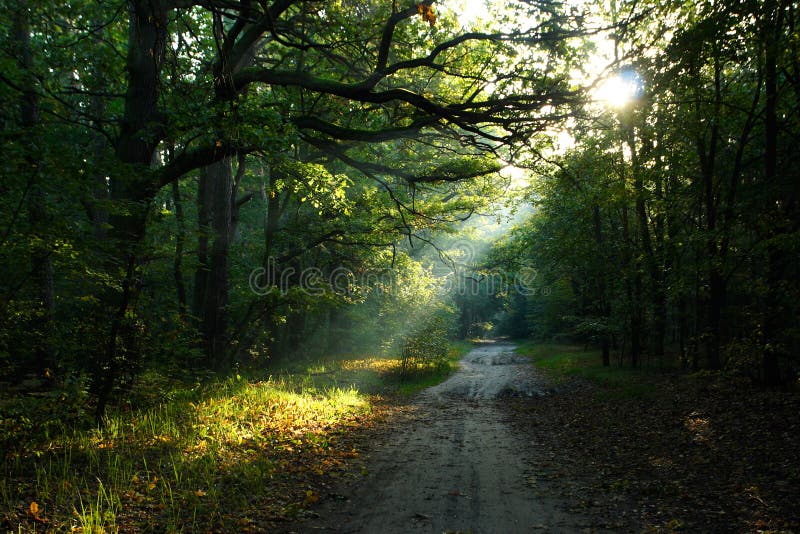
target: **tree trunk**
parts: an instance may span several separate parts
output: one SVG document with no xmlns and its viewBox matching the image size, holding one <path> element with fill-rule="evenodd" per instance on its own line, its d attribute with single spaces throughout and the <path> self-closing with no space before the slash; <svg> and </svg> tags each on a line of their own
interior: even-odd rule
<svg viewBox="0 0 800 534">
<path fill-rule="evenodd" d="M 777 107 L 778 103 L 778 77 L 779 35 L 782 24 L 781 10 L 775 1 L 768 1 L 765 5 L 765 14 L 766 22 L 764 30 L 765 44 L 765 136 L 764 157 L 765 185 L 775 187 L 777 175 L 778 119 Z M 780 384 L 779 356 L 781 352 L 781 343 L 778 337 L 784 323 L 782 303 L 784 299 L 781 288 L 786 262 L 783 251 L 773 242 L 768 245 L 767 262 L 768 305 L 764 325 L 764 346 L 762 364 L 765 382 L 770 385 Z M 783 230 L 778 226 L 782 223 L 773 223 L 767 231 L 771 238 Z M 771 201 L 766 211 L 780 210 L 781 198 L 774 205 Z"/>
<path fill-rule="evenodd" d="M 201 189 L 198 193 L 199 211 L 202 217 L 199 252 L 200 263 L 196 277 L 195 292 L 195 315 L 201 318 L 200 324 L 204 340 L 206 358 L 210 367 L 220 369 L 227 367 L 233 355 L 228 349 L 229 341 L 226 337 L 229 290 L 229 253 L 237 222 L 240 203 L 237 198 L 237 190 L 245 168 L 245 159 L 243 154 L 238 160 L 237 177 L 233 178 L 232 159 L 228 156 L 204 168 L 201 172 Z M 218 95 L 230 93 L 230 86 L 233 75 L 252 62 L 257 41 L 233 63 L 228 55 L 231 50 L 220 50 L 219 60 L 214 66 L 214 78 Z M 233 21 L 223 15 L 214 17 L 214 32 L 218 39 L 223 39 L 225 23 Z M 210 222 L 213 238 L 210 259 L 206 256 L 209 236 L 204 230 Z"/>
<path fill-rule="evenodd" d="M 660 365 L 665 366 L 665 344 L 667 333 L 667 308 L 666 275 L 671 271 L 672 263 L 672 258 L 665 253 L 665 216 L 662 209 L 658 209 L 653 217 L 654 246 L 651 267 L 653 310 L 653 340 L 654 354 Z M 663 205 L 665 200 L 665 186 L 661 171 L 664 166 L 661 156 L 656 159 L 655 182 L 655 199 Z M 659 133 L 658 148 L 664 144 Z"/>
<path fill-rule="evenodd" d="M 641 279 L 637 265 L 635 265 L 631 249 L 632 245 L 629 227 L 629 217 L 627 205 L 623 205 L 622 214 L 623 222 L 622 227 L 625 253 L 624 254 L 625 259 L 624 263 L 628 272 L 626 279 L 626 290 L 628 298 L 629 310 L 628 309 L 630 343 L 631 353 L 631 365 L 634 367 L 638 366 L 641 353 L 640 338 L 640 319 Z"/>
<path fill-rule="evenodd" d="M 277 177 L 274 169 L 269 172 L 268 185 L 262 183 L 262 199 L 267 203 L 267 209 L 264 218 L 264 266 L 268 269 L 273 267 L 273 252 L 275 236 L 278 229 L 282 210 L 281 205 L 279 192 L 277 190 Z"/>
<path fill-rule="evenodd" d="M 211 225 L 213 239 L 210 252 L 210 262 L 203 311 L 202 329 L 208 361 L 210 367 L 220 369 L 226 367 L 226 315 L 229 293 L 229 254 L 232 237 L 232 206 L 233 184 L 232 160 L 228 157 L 204 169 L 210 182 L 206 185 L 212 190 Z"/>
<path fill-rule="evenodd" d="M 198 265 L 194 279 L 194 292 L 192 306 L 192 315 L 201 330 L 206 304 L 206 294 L 210 270 L 209 255 L 209 245 L 211 233 L 213 190 L 213 184 L 208 167 L 199 170 L 197 197 L 196 203 L 198 216 L 198 240 L 197 247 Z"/>
<path fill-rule="evenodd" d="M 29 194 L 28 199 L 28 220 L 33 235 L 37 237 L 32 251 L 31 266 L 32 274 L 37 286 L 37 324 L 31 326 L 40 332 L 42 338 L 35 348 L 37 372 L 46 373 L 46 368 L 54 368 L 57 364 L 54 334 L 55 318 L 55 303 L 54 272 L 49 239 L 42 235 L 48 224 L 48 212 L 46 206 L 46 195 L 41 182 L 41 161 L 36 149 L 41 143 L 37 141 L 37 134 L 35 130 L 39 127 L 39 100 L 35 87 L 35 77 L 32 71 L 33 61 L 30 39 L 30 18 L 27 2 L 22 0 L 17 3 L 12 26 L 12 41 L 16 49 L 19 66 L 25 77 L 22 84 L 23 92 L 20 101 L 20 114 L 26 163 L 28 167 Z"/>
<path fill-rule="evenodd" d="M 602 361 L 602 365 L 607 367 L 610 366 L 610 359 L 609 320 L 608 298 L 606 294 L 605 271 L 605 264 L 601 268 L 596 270 L 597 279 L 596 283 L 597 287 L 598 310 L 603 321 L 603 331 L 601 335 Z M 594 202 L 593 209 L 593 221 L 595 242 L 597 246 L 598 253 L 598 257 L 602 258 L 605 256 L 603 248 L 604 244 L 601 219 L 599 205 Z"/>
<path fill-rule="evenodd" d="M 128 79 L 123 118 L 116 146 L 116 155 L 119 163 L 111 182 L 111 200 L 124 204 L 125 209 L 109 217 L 110 228 L 109 237 L 117 252 L 108 267 L 114 277 L 121 268 L 125 274 L 118 290 L 109 295 L 107 300 L 111 306 L 111 323 L 106 347 L 93 371 L 92 390 L 98 398 L 96 413 L 98 420 L 102 418 L 115 386 L 125 368 L 136 364 L 139 356 L 134 351 L 120 350 L 120 346 L 128 341 L 124 335 L 132 330 L 125 325 L 131 321 L 129 310 L 131 299 L 138 289 L 137 279 L 139 248 L 144 237 L 147 214 L 157 189 L 150 166 L 161 135 L 162 116 L 158 108 L 158 90 L 167 39 L 167 10 L 160 0 L 134 0 L 129 3 L 129 31 L 126 63 Z"/>
<path fill-rule="evenodd" d="M 715 193 L 716 161 L 719 139 L 721 96 L 721 65 L 716 49 L 713 60 L 714 66 L 714 108 L 712 112 L 710 136 L 707 144 L 705 133 L 700 129 L 697 134 L 696 148 L 700 165 L 702 184 L 702 205 L 705 218 L 706 242 L 706 274 L 709 286 L 709 294 L 705 300 L 706 314 L 705 344 L 708 367 L 712 369 L 721 368 L 720 345 L 720 322 L 725 290 L 718 244 L 717 225 L 717 210 Z M 700 106 L 699 84 L 695 87 L 696 97 L 696 128 L 701 129 L 708 118 Z"/>
<path fill-rule="evenodd" d="M 634 129 L 630 127 L 628 134 L 628 143 L 631 154 L 631 165 L 634 176 L 635 206 L 639 235 L 650 284 L 650 290 L 653 306 L 652 323 L 653 354 L 659 362 L 663 362 L 665 330 L 665 319 L 666 307 L 663 292 L 663 273 L 659 267 L 653 247 L 650 232 L 650 224 L 648 219 L 643 176 L 643 170 L 640 164 Z"/>
<path fill-rule="evenodd" d="M 175 281 L 179 315 L 182 322 L 186 322 L 187 310 L 187 298 L 182 265 L 185 241 L 185 220 L 180 189 L 178 181 L 172 182 L 172 193 L 177 226 L 175 253 L 173 264 L 173 276 Z"/>
<path fill-rule="evenodd" d="M 622 202 L 621 216 L 623 245 L 622 250 L 622 258 L 624 267 L 626 271 L 625 282 L 626 292 L 629 310 L 627 310 L 629 327 L 631 354 L 631 365 L 634 367 L 638 366 L 641 352 L 640 341 L 640 319 L 641 281 L 638 266 L 634 261 L 632 249 L 633 245 L 630 230 L 628 201 L 625 197 Z M 622 173 L 623 186 L 627 191 L 627 186 L 625 182 L 625 172 Z"/>
<path fill-rule="evenodd" d="M 238 188 L 245 171 L 245 156 L 238 157 L 237 173 L 234 179 L 231 158 L 227 157 L 201 170 L 200 183 L 198 191 L 198 210 L 200 225 L 200 234 L 198 246 L 199 266 L 195 276 L 195 298 L 194 307 L 204 341 L 207 363 L 211 368 L 224 369 L 229 363 L 234 354 L 227 350 L 231 341 L 227 336 L 227 311 L 229 300 L 230 274 L 230 248 L 238 225 L 240 207 L 252 198 L 252 194 L 237 198 Z"/>
</svg>

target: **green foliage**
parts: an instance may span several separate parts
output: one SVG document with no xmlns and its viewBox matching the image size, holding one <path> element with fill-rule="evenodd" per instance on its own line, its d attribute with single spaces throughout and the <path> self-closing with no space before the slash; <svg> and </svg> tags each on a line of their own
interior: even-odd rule
<svg viewBox="0 0 800 534">
<path fill-rule="evenodd" d="M 0 196 L 0 313 L 9 319 L 0 328 L 0 369 L 14 379 L 51 370 L 56 377 L 88 374 L 99 413 L 113 396 L 125 398 L 139 373 L 158 367 L 174 375 L 199 373 L 199 368 L 259 367 L 266 361 L 320 349 L 338 352 L 382 346 L 391 351 L 435 299 L 432 254 L 419 251 L 500 196 L 504 185 L 495 173 L 513 153 L 512 139 L 522 140 L 557 115 L 562 103 L 528 95 L 563 94 L 573 47 L 519 37 L 513 24 L 543 23 L 552 32 L 574 28 L 578 20 L 516 5 L 504 7 L 503 17 L 474 23 L 485 33 L 466 34 L 451 9 L 421 22 L 413 9 L 400 19 L 386 2 L 333 3 L 322 9 L 316 3 L 288 2 L 277 13 L 255 4 L 229 10 L 134 1 L 128 8 L 78 0 L 66 12 L 54 3 L 12 4 L 0 24 L 3 75 L 0 92 L 4 153 Z M 251 273 L 275 260 L 277 271 L 296 274 L 276 292 L 261 296 L 249 286 Z M 203 196 L 204 165 L 236 161 L 229 191 Z M 346 271 L 345 290 L 330 287 L 330 278 Z M 320 287 L 303 287 L 299 273 L 312 273 Z M 361 276 L 392 271 L 392 282 Z M 265 19 L 277 34 L 262 34 Z M 364 326 L 377 315 L 380 329 Z M 226 204 L 232 213 L 221 221 Z"/>
<path fill-rule="evenodd" d="M 449 343 L 446 358 L 435 364 L 429 362 L 410 367 L 401 357 L 399 372 L 396 376 L 398 381 L 398 390 L 401 394 L 410 395 L 418 392 L 426 388 L 434 386 L 446 380 L 449 376 L 458 371 L 460 359 L 473 348 L 472 344 L 465 341 Z"/>
<path fill-rule="evenodd" d="M 21 397 L 12 404 L 0 403 L 0 422 L 3 477 L 0 481 L 0 502 L 8 524 L 26 531 L 44 518 L 51 529 L 62 530 L 73 526 L 96 531 L 141 528 L 168 530 L 215 528 L 233 531 L 249 520 L 257 519 L 260 526 L 296 515 L 316 500 L 323 476 L 336 476 L 360 454 L 350 439 L 341 438 L 381 418 L 379 399 L 385 395 L 409 394 L 446 379 L 470 345 L 465 343 L 448 345 L 448 368 L 441 367 L 401 378 L 401 359 L 371 356 L 313 358 L 305 362 L 293 362 L 292 369 L 273 369 L 274 375 L 259 378 L 236 375 L 203 383 L 179 381 L 150 370 L 130 394 L 131 403 L 111 411 L 101 428 L 75 419 L 70 397 Z M 73 385 L 85 395 L 85 381 Z M 25 513 L 36 502 L 37 514 Z"/>
<path fill-rule="evenodd" d="M 545 344 L 533 342 L 524 342 L 518 346 L 517 352 L 531 358 L 537 368 L 544 370 L 556 383 L 562 384 L 569 380 L 576 378 L 588 380 L 601 388 L 601 394 L 604 398 L 615 399 L 634 399 L 647 400 L 652 392 L 647 383 L 648 374 L 658 371 L 654 369 L 637 369 L 602 366 L 597 349 L 587 350 L 584 347 L 558 344 Z"/>
<path fill-rule="evenodd" d="M 571 129 L 575 146 L 538 165 L 539 176 L 528 192 L 537 212 L 493 248 L 490 259 L 511 274 L 531 268 L 550 295 L 509 296 L 505 303 L 513 333 L 543 339 L 562 334 L 612 350 L 636 367 L 648 358 L 663 364 L 675 360 L 688 367 L 723 368 L 772 383 L 792 381 L 797 372 L 797 272 L 795 244 L 800 213 L 791 199 L 798 193 L 791 136 L 800 128 L 795 84 L 779 77 L 766 84 L 770 73 L 796 61 L 796 53 L 781 46 L 792 39 L 785 6 L 752 4 L 736 9 L 701 2 L 663 7 L 658 15 L 646 15 L 630 35 L 614 37 L 616 52 L 636 51 L 624 68 L 635 72 L 642 85 L 642 95 L 617 110 L 586 102 L 587 120 L 578 120 Z M 615 6 L 608 19 L 619 20 L 637 6 Z M 674 21 L 675 32 L 662 33 L 664 17 Z M 640 55 L 637 47 L 646 42 L 648 52 Z"/>
<path fill-rule="evenodd" d="M 444 309 L 434 313 L 428 314 L 423 318 L 422 325 L 413 330 L 406 335 L 401 344 L 401 377 L 405 377 L 420 368 L 427 368 L 441 369 L 448 366 L 449 340 L 454 331 L 456 318 L 452 311 Z"/>
</svg>

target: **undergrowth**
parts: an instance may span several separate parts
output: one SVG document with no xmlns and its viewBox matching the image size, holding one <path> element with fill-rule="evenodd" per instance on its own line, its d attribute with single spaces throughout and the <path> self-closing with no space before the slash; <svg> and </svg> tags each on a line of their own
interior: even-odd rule
<svg viewBox="0 0 800 534">
<path fill-rule="evenodd" d="M 600 395 L 611 398 L 636 398 L 645 399 L 650 397 L 651 391 L 647 378 L 653 373 L 661 371 L 663 369 L 649 367 L 641 368 L 621 367 L 617 365 L 603 366 L 600 350 L 594 349 L 587 349 L 582 346 L 560 344 L 538 343 L 529 340 L 518 343 L 517 352 L 532 359 L 537 368 L 544 370 L 553 381 L 559 384 L 576 377 L 588 380 L 601 387 Z"/>
<path fill-rule="evenodd" d="M 0 482 L 0 527 L 5 531 L 71 531 L 76 532 L 161 531 L 264 531 L 277 520 L 303 515 L 305 508 L 318 499 L 321 479 L 339 476 L 358 454 L 347 436 L 376 423 L 385 397 L 409 394 L 447 378 L 469 346 L 462 343 L 451 348 L 446 366 L 416 369 L 400 378 L 400 360 L 368 357 L 317 361 L 287 369 L 261 379 L 237 375 L 203 385 L 169 384 L 155 375 L 142 381 L 132 399 L 159 399 L 151 404 L 122 405 L 110 412 L 101 428 L 87 426 L 72 404 L 19 396 L 0 400 L 0 427 L 5 435 Z"/>
</svg>

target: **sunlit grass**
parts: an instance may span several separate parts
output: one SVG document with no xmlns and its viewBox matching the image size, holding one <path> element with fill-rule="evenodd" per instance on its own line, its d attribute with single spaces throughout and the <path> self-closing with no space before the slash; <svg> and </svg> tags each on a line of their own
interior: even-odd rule
<svg viewBox="0 0 800 534">
<path fill-rule="evenodd" d="M 354 388 L 319 388 L 286 377 L 255 382 L 234 379 L 214 385 L 199 393 L 194 400 L 171 401 L 142 411 L 111 413 L 102 429 L 70 432 L 34 450 L 22 451 L 6 456 L 0 491 L 2 516 L 10 523 L 21 518 L 25 530 L 36 528 L 90 532 L 116 532 L 144 522 L 153 529 L 179 530 L 185 527 L 209 529 L 226 517 L 244 514 L 252 499 L 284 480 L 292 461 L 305 462 L 295 468 L 321 474 L 326 467 L 336 466 L 353 451 L 326 452 L 332 431 L 359 423 L 359 417 L 370 415 L 371 400 Z M 290 491 L 285 502 L 277 502 L 269 513 L 274 515 L 308 497 L 301 491 L 292 503 Z M 37 514 L 30 513 L 31 503 L 36 503 Z"/>
<path fill-rule="evenodd" d="M 143 408 L 123 407 L 109 414 L 102 428 L 83 429 L 65 423 L 57 432 L 48 424 L 48 434 L 4 452 L 0 481 L 0 524 L 21 531 L 123 532 L 132 530 L 167 531 L 222 531 L 265 530 L 270 521 L 296 515 L 319 497 L 315 479 L 339 472 L 359 454 L 343 437 L 350 431 L 370 426 L 378 416 L 375 403 L 382 395 L 408 394 L 445 379 L 468 347 L 460 345 L 451 350 L 447 369 L 418 369 L 402 382 L 399 359 L 367 357 L 311 362 L 258 381 L 237 376 L 203 386 L 185 387 L 141 396 L 164 400 Z"/>
<path fill-rule="evenodd" d="M 448 352 L 447 358 L 438 365 L 432 367 L 416 364 L 410 368 L 406 368 L 403 377 L 400 382 L 399 387 L 400 392 L 404 394 L 413 394 L 428 387 L 431 387 L 445 380 L 459 369 L 459 360 L 473 347 L 472 343 L 466 342 L 461 342 L 452 345 Z"/>
<path fill-rule="evenodd" d="M 379 393 L 395 392 L 404 395 L 411 395 L 423 389 L 437 384 L 447 378 L 458 369 L 458 361 L 474 346 L 469 341 L 452 342 L 445 362 L 431 363 L 418 362 L 404 368 L 400 359 L 385 357 L 355 357 L 317 362 L 293 368 L 295 372 L 305 371 L 315 384 L 325 384 L 332 386 L 354 387 L 364 392 Z"/>
</svg>

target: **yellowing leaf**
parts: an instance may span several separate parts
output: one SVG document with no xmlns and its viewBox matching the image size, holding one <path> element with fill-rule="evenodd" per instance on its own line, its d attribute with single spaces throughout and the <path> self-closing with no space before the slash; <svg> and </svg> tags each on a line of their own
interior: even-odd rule
<svg viewBox="0 0 800 534">
<path fill-rule="evenodd" d="M 34 501 L 32 501 L 29 507 L 30 513 L 34 515 L 38 514 L 39 510 L 39 508 L 38 504 Z"/>
<path fill-rule="evenodd" d="M 200 489 L 199 489 L 195 491 L 195 495 L 199 497 L 202 497 L 206 495 L 206 493 L 204 490 Z"/>
<path fill-rule="evenodd" d="M 432 28 L 435 24 L 436 20 L 436 16 L 431 6 L 423 3 L 417 4 L 418 12 L 424 21 L 428 22 Z"/>
</svg>

